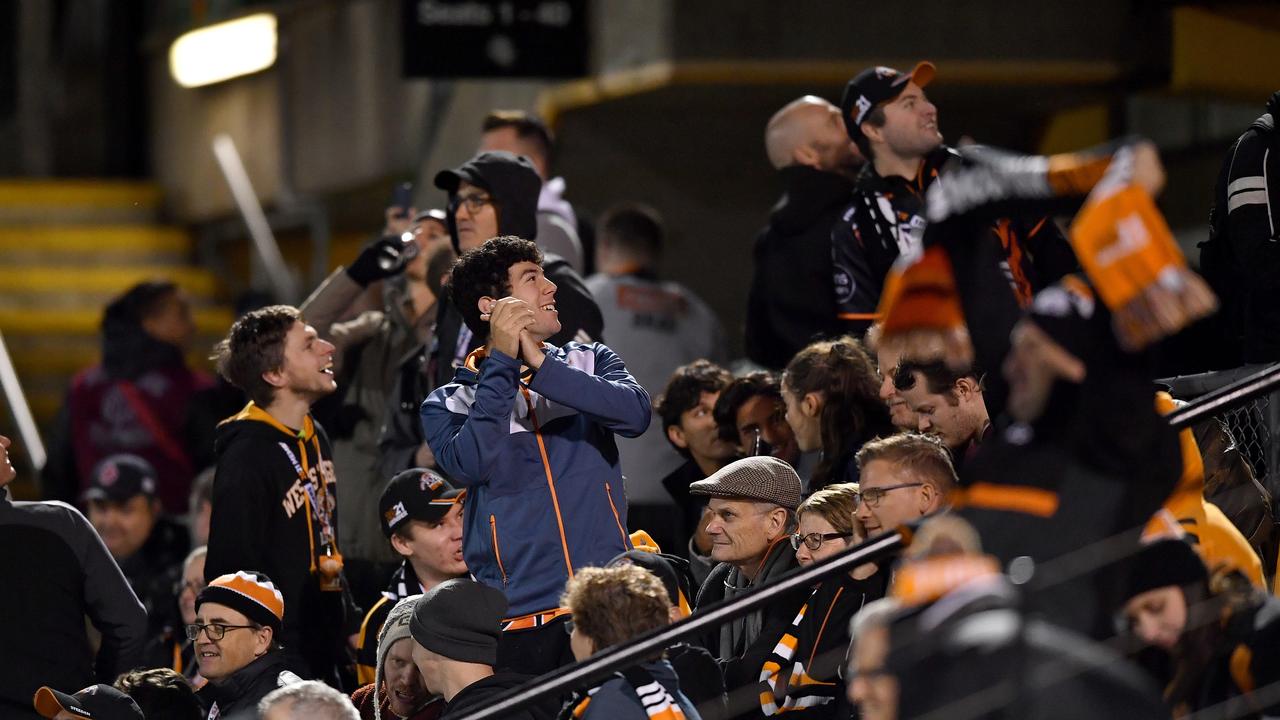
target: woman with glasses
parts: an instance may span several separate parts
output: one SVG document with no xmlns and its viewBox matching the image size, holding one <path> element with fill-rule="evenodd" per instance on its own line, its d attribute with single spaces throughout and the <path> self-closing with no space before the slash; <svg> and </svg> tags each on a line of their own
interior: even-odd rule
<svg viewBox="0 0 1280 720">
<path fill-rule="evenodd" d="M 774 629 L 779 639 L 760 671 L 761 691 L 761 711 L 766 715 L 801 712 L 807 717 L 822 718 L 849 717 L 849 709 L 839 671 L 849 644 L 848 621 L 866 604 L 885 596 L 889 574 L 874 564 L 866 564 L 826 580 L 816 586 L 806 602 L 788 626 Z M 797 509 L 798 527 L 790 539 L 799 563 L 803 568 L 823 562 L 862 541 L 866 535 L 853 514 L 860 494 L 858 484 L 844 483 L 831 485 L 812 494 Z"/>
<path fill-rule="evenodd" d="M 781 390 L 786 409 L 785 419 L 794 432 L 797 444 L 802 452 L 821 450 L 821 459 L 812 475 L 809 487 L 815 489 L 836 483 L 855 482 L 859 479 L 855 454 L 867 441 L 894 433 L 887 406 L 879 397 L 879 381 L 874 364 L 857 341 L 847 337 L 813 343 L 798 353 L 787 366 L 782 379 Z"/>
</svg>

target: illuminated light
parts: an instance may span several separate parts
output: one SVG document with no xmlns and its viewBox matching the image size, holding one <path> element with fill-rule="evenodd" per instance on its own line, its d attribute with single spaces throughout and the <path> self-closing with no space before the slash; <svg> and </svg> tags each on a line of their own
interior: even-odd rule
<svg viewBox="0 0 1280 720">
<path fill-rule="evenodd" d="M 277 55 L 277 18 L 271 13 L 260 13 L 205 27 L 186 33 L 175 40 L 170 49 L 169 60 L 171 75 L 179 85 L 190 88 L 212 84 L 267 69 L 275 63 Z"/>
</svg>

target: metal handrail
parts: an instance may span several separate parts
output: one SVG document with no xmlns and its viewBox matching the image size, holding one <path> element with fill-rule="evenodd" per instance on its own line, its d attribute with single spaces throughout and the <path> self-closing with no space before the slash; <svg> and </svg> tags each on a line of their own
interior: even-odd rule
<svg viewBox="0 0 1280 720">
<path fill-rule="evenodd" d="M 905 544 L 901 531 L 892 531 L 857 545 L 826 561 L 788 574 L 776 581 L 736 598 L 717 603 L 673 624 L 650 632 L 625 644 L 612 647 L 579 663 L 549 672 L 498 698 L 494 703 L 462 717 L 466 720 L 483 720 L 506 717 L 515 710 L 543 697 L 561 694 L 658 654 L 678 640 L 710 629 L 759 609 L 785 595 L 807 588 L 829 577 L 848 572 L 865 563 L 878 561 L 900 550 Z"/>
<path fill-rule="evenodd" d="M 213 152 L 247 228 L 257 256 L 270 281 L 283 302 L 294 303 L 301 301 L 297 282 L 289 270 L 233 140 L 228 134 L 220 133 L 212 140 Z"/>
<path fill-rule="evenodd" d="M 864 563 L 877 561 L 902 549 L 909 540 L 900 528 L 868 540 L 832 558 L 784 576 L 777 581 L 713 605 L 669 626 L 653 631 L 622 645 L 612 647 L 583 661 L 544 674 L 498 697 L 492 704 L 462 716 L 460 720 L 486 720 L 503 717 L 541 698 L 559 695 L 601 679 L 611 673 L 651 657 L 678 641 L 710 630 L 762 607 L 788 594 L 851 570 Z M 1180 430 L 1204 419 L 1239 406 L 1262 394 L 1280 389 L 1280 363 L 1216 390 L 1165 416 L 1174 428 Z"/>
<path fill-rule="evenodd" d="M 6 397 L 24 447 L 34 469 L 38 473 L 42 471 L 47 461 L 47 451 L 41 439 L 27 399 L 23 391 L 11 357 L 3 338 L 0 332 L 0 386 Z"/>
</svg>

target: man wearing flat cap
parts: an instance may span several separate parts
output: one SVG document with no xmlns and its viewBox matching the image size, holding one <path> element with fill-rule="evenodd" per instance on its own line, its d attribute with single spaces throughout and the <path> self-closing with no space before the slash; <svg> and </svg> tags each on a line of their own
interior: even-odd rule
<svg viewBox="0 0 1280 720">
<path fill-rule="evenodd" d="M 731 463 L 704 480 L 691 483 L 690 494 L 709 497 L 706 531 L 712 542 L 711 557 L 719 563 L 711 572 L 698 593 L 696 608 L 700 609 L 769 583 L 799 566 L 787 540 L 795 525 L 795 510 L 801 502 L 801 481 L 794 469 L 786 462 L 770 456 L 752 456 Z M 744 661 L 766 625 L 792 619 L 804 597 L 788 598 L 721 626 L 717 636 L 706 645 L 725 667 L 726 688 L 730 691 L 756 679 L 760 665 Z"/>
<path fill-rule="evenodd" d="M 435 586 L 417 601 L 408 627 L 414 642 L 412 657 L 428 688 L 445 699 L 446 708 L 441 720 L 462 716 L 484 707 L 495 697 L 528 681 L 531 676 L 507 672 L 495 672 L 502 621 L 508 610 L 506 598 L 500 591 L 469 579 L 453 579 Z M 532 720 L 555 717 L 559 708 L 552 700 L 551 706 L 533 705 L 505 717 Z"/>
</svg>

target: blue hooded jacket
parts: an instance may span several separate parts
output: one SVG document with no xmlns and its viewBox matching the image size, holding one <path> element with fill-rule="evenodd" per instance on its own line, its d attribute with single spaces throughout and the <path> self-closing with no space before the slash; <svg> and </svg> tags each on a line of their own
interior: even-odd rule
<svg viewBox="0 0 1280 720">
<path fill-rule="evenodd" d="M 466 563 L 476 579 L 506 593 L 512 618 L 558 609 L 564 585 L 578 567 L 605 565 L 614 556 L 632 548 L 626 529 L 626 501 L 614 434 L 635 438 L 644 432 L 651 418 L 651 400 L 615 353 L 602 344 L 568 343 L 560 349 L 545 344 L 546 359 L 539 370 L 520 376 L 520 360 L 483 348 L 472 353 L 450 383 L 433 391 L 420 408 L 425 437 L 439 465 L 455 484 L 468 488 L 464 514 L 463 550 Z"/>
</svg>

